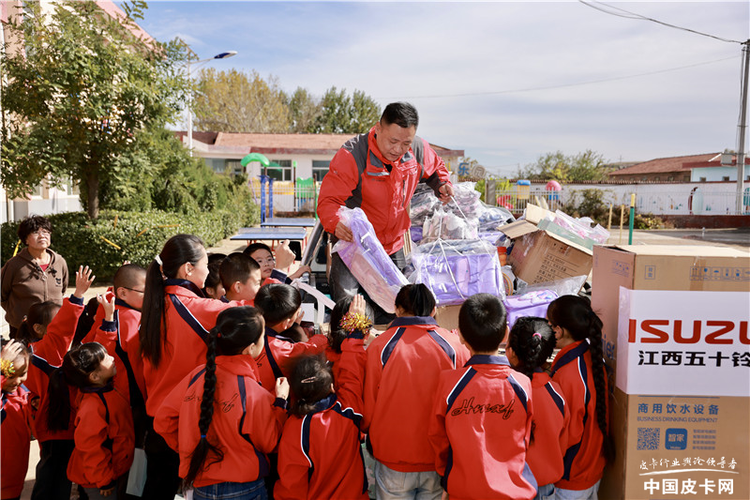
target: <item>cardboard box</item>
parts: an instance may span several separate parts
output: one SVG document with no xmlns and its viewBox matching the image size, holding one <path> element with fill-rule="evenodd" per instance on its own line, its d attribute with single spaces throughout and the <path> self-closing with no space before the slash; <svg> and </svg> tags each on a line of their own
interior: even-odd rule
<svg viewBox="0 0 750 500">
<path fill-rule="evenodd" d="M 604 354 L 614 369 L 616 354 L 618 319 L 619 287 L 636 290 L 750 291 L 750 251 L 743 251 L 728 247 L 655 245 L 623 245 L 619 246 L 595 246 L 593 253 L 592 292 L 592 307 L 603 322 Z"/>
<path fill-rule="evenodd" d="M 435 317 L 436 321 L 439 326 L 448 330 L 458 330 L 458 316 L 461 306 L 462 305 L 451 305 L 449 306 L 445 306 L 437 307 Z"/>
<path fill-rule="evenodd" d="M 628 395 L 616 388 L 611 409 L 612 419 L 611 425 L 616 449 L 616 461 L 607 467 L 598 495 L 602 500 L 646 500 L 672 498 L 711 499 L 749 499 L 750 493 L 750 397 Z"/>
</svg>

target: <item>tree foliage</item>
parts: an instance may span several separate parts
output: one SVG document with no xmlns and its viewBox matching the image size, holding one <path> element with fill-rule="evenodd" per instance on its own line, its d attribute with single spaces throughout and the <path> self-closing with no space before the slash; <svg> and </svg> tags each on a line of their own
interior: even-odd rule
<svg viewBox="0 0 750 500">
<path fill-rule="evenodd" d="M 519 169 L 517 173 L 518 178 L 534 180 L 556 180 L 562 182 L 598 181 L 605 180 L 612 169 L 607 163 L 602 155 L 587 149 L 586 151 L 573 155 L 565 155 L 560 151 L 545 154 L 539 157 L 536 162 Z"/>
<path fill-rule="evenodd" d="M 289 98 L 287 104 L 290 115 L 290 133 L 311 133 L 314 131 L 316 120 L 320 112 L 320 108 L 318 104 L 311 94 L 304 88 L 298 87 L 295 91 Z"/>
<path fill-rule="evenodd" d="M 327 90 L 320 103 L 320 112 L 316 120 L 315 126 L 313 131 L 317 133 L 339 133 L 344 134 L 349 133 L 354 134 L 367 132 L 371 126 L 379 120 L 381 112 L 380 108 L 374 100 L 361 91 L 355 90 L 352 97 L 347 96 L 345 89 L 338 90 L 334 85 Z"/>
<path fill-rule="evenodd" d="M 198 130 L 207 131 L 228 132 L 281 133 L 289 131 L 290 126 L 290 116 L 285 96 L 274 77 L 265 80 L 255 71 L 247 73 L 233 69 L 218 71 L 213 67 L 201 70 L 198 87 L 199 91 L 194 102 L 195 125 Z"/>
<path fill-rule="evenodd" d="M 9 39 L 23 40 L 25 50 L 10 51 L 9 41 L 3 46 L 2 71 L 8 82 L 2 93 L 2 182 L 10 197 L 27 196 L 45 178 L 53 185 L 65 184 L 72 180 L 80 182 L 82 199 L 91 218 L 96 218 L 99 211 L 99 190 L 101 183 L 115 183 L 124 176 L 139 178 L 150 173 L 150 165 L 141 159 L 141 145 L 147 136 L 144 131 L 165 126 L 177 117 L 189 86 L 180 69 L 187 57 L 186 48 L 175 41 L 165 44 L 137 39 L 128 28 L 146 5 L 141 1 L 126 3 L 126 19 L 117 20 L 104 13 L 93 1 L 63 0 L 53 3 L 50 15 L 43 13 L 38 2 L 25 2 L 23 16 L 13 16 L 6 26 Z"/>
</svg>

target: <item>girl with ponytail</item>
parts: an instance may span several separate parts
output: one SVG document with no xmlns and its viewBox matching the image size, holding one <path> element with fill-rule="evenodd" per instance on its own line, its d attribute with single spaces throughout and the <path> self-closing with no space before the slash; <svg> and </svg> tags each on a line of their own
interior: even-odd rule
<svg viewBox="0 0 750 500">
<path fill-rule="evenodd" d="M 547 360 L 551 357 L 555 346 L 555 336 L 546 319 L 537 317 L 521 317 L 514 324 L 509 334 L 506 350 L 506 355 L 513 368 L 531 378 L 533 409 L 532 436 L 526 455 L 526 460 L 538 483 L 538 492 L 535 500 L 544 500 L 556 498 L 554 483 L 561 479 L 564 471 L 563 456 L 567 449 L 568 439 L 567 430 L 570 419 L 570 413 L 563 397 L 561 388 L 545 370 L 550 366 Z"/>
<path fill-rule="evenodd" d="M 153 418 L 167 396 L 183 378 L 195 368 L 205 362 L 209 331 L 215 326 L 218 313 L 230 307 L 243 305 L 242 302 L 224 302 L 205 297 L 202 291 L 209 272 L 207 254 L 202 240 L 196 236 L 187 234 L 177 234 L 169 239 L 148 267 L 139 335 L 147 397 L 146 410 L 149 417 Z M 147 432 L 145 446 L 148 462 L 147 480 L 143 496 L 147 498 L 173 500 L 180 483 L 178 472 L 180 459 L 156 432 Z"/>
<path fill-rule="evenodd" d="M 560 350 L 553 363 L 551 370 L 552 380 L 558 383 L 562 389 L 565 400 L 569 405 L 571 418 L 568 430 L 568 447 L 564 457 L 564 471 L 562 479 L 555 483 L 557 499 L 596 499 L 599 485 L 605 464 L 613 459 L 614 451 L 608 428 L 608 389 L 602 349 L 602 322 L 592 309 L 588 300 L 578 296 L 566 295 L 554 300 L 548 307 L 547 317 L 555 335 L 557 346 Z"/>
<path fill-rule="evenodd" d="M 268 499 L 263 478 L 268 474 L 269 464 L 266 455 L 276 448 L 286 416 L 286 402 L 289 392 L 289 383 L 282 377 L 276 381 L 275 396 L 259 385 L 255 360 L 264 349 L 264 325 L 263 315 L 254 307 L 242 306 L 226 309 L 219 314 L 215 325 L 209 333 L 205 365 L 198 367 L 188 374 L 163 401 L 156 414 L 153 428 L 161 434 L 172 449 L 179 450 L 179 473 L 185 488 L 194 487 L 193 499 Z"/>
</svg>

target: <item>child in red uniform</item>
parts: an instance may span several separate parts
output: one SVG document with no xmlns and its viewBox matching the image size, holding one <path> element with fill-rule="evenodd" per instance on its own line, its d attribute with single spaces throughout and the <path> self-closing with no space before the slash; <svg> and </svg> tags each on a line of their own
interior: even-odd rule
<svg viewBox="0 0 750 500">
<path fill-rule="evenodd" d="M 0 384 L 2 388 L 2 400 L 0 424 L 0 430 L 2 445 L 0 449 L 0 467 L 2 471 L 0 494 L 0 500 L 16 500 L 20 498 L 28 466 L 30 446 L 30 429 L 29 392 L 23 384 L 27 377 L 29 364 L 29 352 L 24 344 L 18 341 L 11 341 L 2 347 L 2 354 L 0 354 Z"/>
<path fill-rule="evenodd" d="M 244 305 L 238 302 L 224 302 L 204 297 L 202 291 L 208 271 L 207 265 L 208 259 L 203 242 L 195 235 L 179 234 L 169 239 L 160 253 L 148 267 L 139 338 L 143 359 L 147 414 L 152 418 L 166 397 L 181 380 L 196 367 L 204 363 L 210 329 L 214 327 L 219 313 L 230 307 Z M 180 483 L 178 472 L 179 466 L 179 457 L 157 433 L 147 431 L 145 449 L 148 459 L 147 479 L 143 495 L 147 498 L 173 500 Z"/>
<path fill-rule="evenodd" d="M 311 272 L 310 266 L 300 266 L 295 272 L 288 276 L 284 273 L 275 268 L 277 263 L 273 253 L 269 247 L 262 243 L 254 243 L 247 246 L 242 253 L 254 259 L 261 267 L 262 285 L 285 283 L 291 283 L 291 281 L 301 276 L 306 272 Z M 279 258 L 279 267 L 283 269 L 290 266 L 294 260 L 294 254 L 288 247 L 289 242 L 287 240 L 277 249 L 279 254 L 283 254 Z"/>
<path fill-rule="evenodd" d="M 213 253 L 208 255 L 208 268 L 209 272 L 205 281 L 203 291 L 205 296 L 217 300 L 224 296 L 226 291 L 222 284 L 220 274 L 220 266 L 222 261 L 226 258 L 226 254 L 220 253 Z"/>
<path fill-rule="evenodd" d="M 547 311 L 547 318 L 554 331 L 559 352 L 555 358 L 551 370 L 552 380 L 559 384 L 570 410 L 570 424 L 568 430 L 568 446 L 564 458 L 564 472 L 561 480 L 555 483 L 556 498 L 566 500 L 579 499 L 583 500 L 596 499 L 598 488 L 606 462 L 612 458 L 613 450 L 608 431 L 608 398 L 606 374 L 602 356 L 601 321 L 591 308 L 588 300 L 578 296 L 564 295 L 551 302 Z"/>
<path fill-rule="evenodd" d="M 30 497 L 34 500 L 68 500 L 70 496 L 71 483 L 67 476 L 66 471 L 69 459 L 74 447 L 74 433 L 75 411 L 71 412 L 69 420 L 65 422 L 56 421 L 50 426 L 51 410 L 56 409 L 49 404 L 50 375 L 62 364 L 63 357 L 70 347 L 74 337 L 77 322 L 84 309 L 83 296 L 95 278 L 89 268 L 81 266 L 76 273 L 76 288 L 71 297 L 63 300 L 63 305 L 46 328 L 39 329 L 34 324 L 33 329 L 44 336 L 31 345 L 32 353 L 28 378 L 26 385 L 29 389 L 32 406 L 37 408 L 32 425 L 33 432 L 39 443 L 40 449 L 40 460 L 36 467 L 36 480 Z M 75 398 L 76 390 L 71 387 L 71 397 Z"/>
<path fill-rule="evenodd" d="M 506 355 L 513 368 L 530 378 L 532 385 L 532 399 L 534 404 L 533 427 L 533 435 L 527 451 L 527 461 L 539 485 L 536 500 L 550 500 L 556 498 L 554 485 L 563 475 L 563 455 L 567 449 L 568 440 L 567 431 L 570 419 L 570 415 L 559 385 L 551 379 L 548 373 L 544 371 L 550 365 L 547 361 L 552 355 L 555 345 L 555 335 L 545 318 L 521 317 L 515 323 L 510 332 L 506 351 Z"/>
<path fill-rule="evenodd" d="M 469 353 L 461 343 L 457 335 L 438 326 L 433 317 L 436 303 L 431 291 L 423 284 L 405 285 L 397 295 L 395 303 L 397 316 L 388 330 L 372 341 L 367 350 L 364 402 L 363 432 L 369 432 L 368 438 L 375 460 L 376 491 L 379 498 L 440 498 L 442 491 L 438 475 L 435 471 L 435 454 L 429 442 L 427 428 L 431 419 L 431 412 L 440 371 L 462 366 L 469 358 Z"/>
<path fill-rule="evenodd" d="M 363 296 L 357 295 L 351 302 L 345 328 L 348 334 L 342 345 L 339 389 L 334 389 L 334 379 L 324 357 L 318 356 L 309 356 L 299 359 L 292 373 L 291 386 L 294 399 L 290 412 L 293 416 L 286 422 L 279 447 L 278 460 L 279 480 L 274 490 L 274 498 L 279 499 L 367 499 L 367 484 L 360 444 L 361 402 L 361 382 L 364 377 L 360 358 L 364 356 L 364 336 L 369 333 L 370 322 L 364 314 L 365 302 Z"/>
<path fill-rule="evenodd" d="M 328 343 L 327 337 L 321 334 L 315 335 L 306 342 L 296 342 L 292 339 L 283 335 L 285 331 L 293 326 L 301 317 L 301 298 L 298 290 L 290 285 L 282 284 L 270 284 L 261 287 L 255 299 L 255 306 L 264 312 L 266 340 L 264 351 L 257 359 L 261 384 L 270 391 L 274 386 L 274 379 L 281 377 L 288 377 L 291 373 L 292 367 L 296 359 L 305 354 L 318 354 L 323 352 Z"/>
<path fill-rule="evenodd" d="M 220 265 L 220 275 L 225 294 L 221 299 L 225 301 L 233 300 L 242 301 L 246 305 L 254 306 L 254 299 L 261 285 L 261 272 L 260 267 L 256 261 L 250 257 L 240 252 L 235 252 L 223 259 Z"/>
<path fill-rule="evenodd" d="M 452 500 L 476 498 L 515 500 L 533 499 L 536 494 L 536 482 L 526 461 L 526 452 L 529 442 L 534 411 L 531 394 L 531 382 L 526 376 L 512 369 L 507 358 L 496 354 L 507 332 L 505 307 L 497 297 L 489 294 L 476 294 L 465 301 L 459 312 L 459 329 L 462 342 L 467 346 L 472 356 L 462 369 L 441 372 L 429 429 L 430 440 L 436 455 L 435 469 L 442 477 L 442 485 Z"/>
<path fill-rule="evenodd" d="M 75 422 L 75 447 L 68 463 L 67 474 L 70 480 L 83 487 L 91 500 L 124 498 L 124 490 L 128 471 L 133 461 L 134 445 L 133 424 L 129 405 L 125 395 L 115 389 L 113 379 L 116 374 L 114 359 L 100 343 L 92 342 L 74 348 L 65 355 L 62 365 L 50 378 L 50 407 L 54 409 L 50 417 L 62 423 L 67 422 L 73 409 L 77 408 Z M 111 319 L 114 313 L 114 304 L 111 303 L 106 315 L 103 328 L 114 328 Z M 79 391 L 74 407 L 69 398 L 68 384 L 77 387 Z"/>
<path fill-rule="evenodd" d="M 229 308 L 219 315 L 216 326 L 211 330 L 205 366 L 197 367 L 167 396 L 156 415 L 155 428 L 180 455 L 180 474 L 186 486 L 194 486 L 193 499 L 251 498 L 267 499 L 263 478 L 268 472 L 269 465 L 266 454 L 276 448 L 286 416 L 286 401 L 290 388 L 285 379 L 280 379 L 275 386 L 276 398 L 259 386 L 254 359 L 262 352 L 264 341 L 264 321 L 259 311 L 249 306 Z"/>
<path fill-rule="evenodd" d="M 331 311 L 330 320 L 330 331 L 328 335 L 329 344 L 326 348 L 325 355 L 330 363 L 334 379 L 334 387 L 337 388 L 341 377 L 340 371 L 341 369 L 342 345 L 349 335 L 349 331 L 342 325 L 342 321 L 351 313 L 350 311 L 353 301 L 363 299 L 359 294 L 352 297 L 345 297 L 339 300 Z M 365 306 L 362 313 L 371 324 L 374 317 L 374 312 L 369 304 L 365 302 Z M 362 371 L 366 362 L 366 355 L 362 350 L 361 359 Z M 363 393 L 364 379 L 364 373 L 360 379 L 362 387 L 358 392 L 360 398 Z M 366 345 L 370 334 L 369 328 L 367 332 L 363 332 Z"/>
</svg>

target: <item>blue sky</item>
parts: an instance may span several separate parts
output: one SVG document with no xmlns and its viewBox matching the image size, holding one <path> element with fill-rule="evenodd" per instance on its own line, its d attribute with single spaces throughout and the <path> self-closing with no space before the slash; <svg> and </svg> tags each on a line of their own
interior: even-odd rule
<svg viewBox="0 0 750 500">
<path fill-rule="evenodd" d="M 740 100 L 741 46 L 631 17 L 619 8 L 674 25 L 737 41 L 750 39 L 750 2 L 640 2 L 596 4 L 623 17 L 607 14 L 576 1 L 538 2 L 338 2 L 172 1 L 151 1 L 141 26 L 159 41 L 180 37 L 203 59 L 227 50 L 238 50 L 238 56 L 209 63 L 217 69 L 257 70 L 264 78 L 273 75 L 288 93 L 301 86 L 319 98 L 329 87 L 363 90 L 382 106 L 396 100 L 408 100 L 420 111 L 419 135 L 440 146 L 463 150 L 494 173 L 508 176 L 545 153 L 559 150 L 571 155 L 590 148 L 612 161 L 632 161 L 736 149 Z"/>
</svg>

